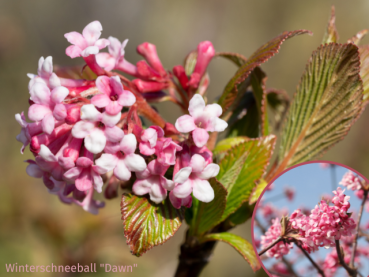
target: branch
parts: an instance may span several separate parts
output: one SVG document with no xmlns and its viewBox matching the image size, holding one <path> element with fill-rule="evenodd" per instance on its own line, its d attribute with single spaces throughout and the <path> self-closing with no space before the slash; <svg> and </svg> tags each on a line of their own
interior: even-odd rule
<svg viewBox="0 0 369 277">
<path fill-rule="evenodd" d="M 313 260 L 309 254 L 309 253 L 305 252 L 307 251 L 301 247 L 297 241 L 295 241 L 296 246 L 300 249 L 309 260 L 312 264 L 317 270 L 322 277 L 325 277 L 325 275 L 324 271 L 320 268 L 318 264 L 316 264 L 314 260 Z"/>
<path fill-rule="evenodd" d="M 357 273 L 358 272 L 354 269 L 349 267 L 345 262 L 342 254 L 339 240 L 335 240 L 336 245 L 336 249 L 340 264 L 344 267 L 350 276 L 355 277 Z"/>
<path fill-rule="evenodd" d="M 268 246 L 264 249 L 259 252 L 258 255 L 260 256 L 262 255 L 267 251 L 273 247 L 278 243 L 282 241 L 282 238 L 280 237 L 278 238 Z"/>
<path fill-rule="evenodd" d="M 363 209 L 368 196 L 368 191 L 366 190 L 364 190 L 364 194 L 363 199 L 361 204 L 360 209 L 358 216 L 358 220 L 356 228 L 356 233 L 355 238 L 353 244 L 353 248 L 351 257 L 350 262 L 350 267 L 354 268 L 354 263 L 355 255 L 357 247 L 357 242 L 359 234 L 360 224 L 363 212 Z"/>
<path fill-rule="evenodd" d="M 366 233 L 361 230 L 359 230 L 359 236 L 362 237 L 366 238 L 366 239 L 369 243 L 369 234 Z"/>
</svg>

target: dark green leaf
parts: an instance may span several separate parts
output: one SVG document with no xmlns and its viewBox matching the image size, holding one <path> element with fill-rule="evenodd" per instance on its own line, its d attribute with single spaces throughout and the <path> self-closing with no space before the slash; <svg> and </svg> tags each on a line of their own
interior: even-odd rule
<svg viewBox="0 0 369 277">
<path fill-rule="evenodd" d="M 123 194 L 121 204 L 121 211 L 124 229 L 124 234 L 127 240 L 127 242 L 133 255 L 140 256 L 155 246 L 162 244 L 172 237 L 182 224 L 183 214 L 181 209 L 178 210 L 173 207 L 168 198 L 162 204 L 156 204 L 152 202 L 145 197 L 141 197 L 130 194 Z"/>
<path fill-rule="evenodd" d="M 233 213 L 227 218 L 226 222 L 231 226 L 234 226 L 242 224 L 252 217 L 255 205 L 254 204 L 250 205 L 248 202 L 244 202 L 241 206 L 241 207 L 236 210 L 237 211 Z"/>
<path fill-rule="evenodd" d="M 227 243 L 231 246 L 241 254 L 243 258 L 247 261 L 253 270 L 254 272 L 260 269 L 261 267 L 254 250 L 252 244 L 248 242 L 248 241 L 241 237 L 231 233 L 223 232 L 225 233 L 217 233 L 209 234 L 201 238 L 200 242 L 203 243 L 209 241 L 222 241 Z"/>
</svg>

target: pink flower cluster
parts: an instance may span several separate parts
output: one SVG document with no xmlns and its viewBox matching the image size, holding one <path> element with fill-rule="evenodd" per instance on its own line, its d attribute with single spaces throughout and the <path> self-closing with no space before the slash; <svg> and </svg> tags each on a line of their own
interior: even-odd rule
<svg viewBox="0 0 369 277">
<path fill-rule="evenodd" d="M 362 187 L 359 177 L 355 175 L 352 171 L 348 171 L 343 177 L 340 183 L 343 186 L 347 187 L 347 189 L 355 191 L 356 190 L 360 190 Z"/>
<path fill-rule="evenodd" d="M 202 96 L 198 94 L 191 95 L 188 108 L 190 115 L 184 115 L 177 120 L 175 129 L 167 122 L 164 129 L 158 126 L 151 126 L 144 129 L 137 112 L 137 98 L 145 100 L 144 93 L 157 91 L 173 86 L 171 73 L 166 71 L 159 60 L 155 46 L 149 43 L 138 45 L 137 52 L 146 59 L 134 65 L 126 61 L 124 56 L 127 39 L 121 44 L 116 38 L 100 39 L 102 27 L 98 20 L 86 25 L 82 33 L 71 32 L 64 35 L 71 44 L 66 50 L 66 54 L 72 58 L 82 57 L 90 68 L 98 77 L 94 80 L 78 80 L 58 77 L 54 71 L 51 57 L 40 58 L 37 75 L 29 74 L 31 80 L 29 84 L 30 102 L 28 117 L 33 122 L 27 122 L 23 112 L 15 116 L 22 129 L 16 139 L 22 143 L 21 153 L 29 144 L 36 160 L 27 160 L 28 165 L 26 171 L 30 176 L 42 179 L 49 192 L 58 195 L 63 202 L 78 204 L 91 213 L 97 213 L 104 203 L 93 199 L 94 191 L 101 193 L 105 183 L 133 181 L 132 191 L 137 195 L 149 194 L 151 200 L 156 203 L 162 202 L 170 191 L 169 197 L 174 207 L 191 206 L 193 196 L 204 202 L 211 202 L 214 197 L 214 192 L 208 180 L 219 173 L 219 165 L 212 163 L 212 152 L 205 147 L 209 137 L 208 132 L 221 132 L 227 127 L 227 123 L 219 118 L 223 109 L 217 104 L 206 105 Z M 197 62 L 194 70 L 187 83 L 180 66 L 176 67 L 175 74 L 185 91 L 198 86 L 214 53 L 214 49 L 210 42 L 203 42 L 198 46 Z M 118 70 L 136 77 L 129 89 L 123 85 L 120 76 L 109 71 Z M 99 53 L 101 49 L 108 47 L 109 53 Z M 173 174 L 167 174 L 169 167 L 173 167 Z M 187 137 L 183 135 L 179 136 L 179 132 L 190 133 Z"/>
<path fill-rule="evenodd" d="M 273 221 L 273 224 L 262 238 L 262 249 L 266 248 L 272 242 L 281 236 L 287 238 L 293 238 L 298 240 L 303 248 L 309 253 L 316 250 L 319 247 L 325 247 L 327 248 L 335 246 L 335 240 L 350 236 L 354 233 L 356 225 L 354 220 L 348 212 L 350 205 L 349 201 L 350 197 L 345 195 L 343 190 L 340 188 L 333 192 L 334 196 L 332 199 L 333 206 L 329 206 L 326 201 L 321 201 L 320 204 L 315 207 L 308 216 L 302 213 L 300 209 L 293 212 L 290 217 L 287 226 L 285 226 L 285 234 L 281 233 L 281 226 L 278 220 L 278 218 Z M 267 252 L 269 256 L 278 257 L 289 253 L 290 247 L 282 246 L 279 243 Z"/>
</svg>

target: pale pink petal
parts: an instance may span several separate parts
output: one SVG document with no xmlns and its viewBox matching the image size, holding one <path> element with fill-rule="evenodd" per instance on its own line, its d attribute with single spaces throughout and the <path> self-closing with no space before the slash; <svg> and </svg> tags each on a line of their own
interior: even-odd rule
<svg viewBox="0 0 369 277">
<path fill-rule="evenodd" d="M 210 164 L 208 164 L 204 169 L 204 170 L 196 174 L 200 179 L 207 180 L 218 175 L 220 169 L 219 165 L 212 163 Z"/>
<path fill-rule="evenodd" d="M 121 49 L 122 46 L 120 42 L 117 38 L 110 36 L 108 39 L 110 43 L 108 47 L 109 53 L 116 59 L 118 59 L 120 57 Z"/>
<path fill-rule="evenodd" d="M 179 209 L 181 208 L 182 204 L 182 200 L 181 198 L 177 198 L 176 195 L 175 197 L 173 191 L 171 191 L 169 195 L 170 202 L 171 202 L 174 208 Z"/>
<path fill-rule="evenodd" d="M 124 136 L 124 134 L 123 130 L 116 126 L 112 127 L 105 127 L 105 130 L 104 130 L 107 140 L 113 143 L 117 143 L 121 141 Z"/>
<path fill-rule="evenodd" d="M 57 87 L 61 86 L 61 82 L 58 76 L 54 73 L 52 73 L 49 79 L 49 85 L 52 89 Z"/>
<path fill-rule="evenodd" d="M 93 182 L 93 180 L 91 174 L 91 170 L 89 169 L 83 169 L 81 173 L 75 181 L 75 185 L 78 190 L 82 191 L 86 191 L 92 188 Z"/>
<path fill-rule="evenodd" d="M 96 80 L 96 86 L 100 92 L 101 92 L 109 97 L 112 93 L 112 88 L 110 84 L 110 78 L 106 76 L 99 76 Z"/>
<path fill-rule="evenodd" d="M 105 94 L 99 94 L 92 97 L 91 102 L 94 106 L 101 108 L 106 107 L 111 101 L 109 97 Z"/>
<path fill-rule="evenodd" d="M 134 184 L 133 185 L 132 190 L 135 195 L 144 195 L 150 192 L 151 191 L 152 181 L 151 179 L 144 179 L 142 180 L 136 180 Z"/>
<path fill-rule="evenodd" d="M 72 181 L 76 180 L 81 173 L 82 172 L 82 168 L 76 167 L 70 169 L 64 173 L 64 176 L 67 180 Z"/>
<path fill-rule="evenodd" d="M 116 115 L 110 115 L 105 112 L 103 112 L 101 122 L 108 127 L 112 127 L 116 125 L 119 121 L 121 117 L 121 113 L 117 113 Z"/>
<path fill-rule="evenodd" d="M 48 114 L 52 114 L 52 112 L 48 105 L 46 106 L 38 104 L 34 104 L 29 107 L 28 114 L 29 119 L 33 120 L 34 121 L 40 121 Z"/>
<path fill-rule="evenodd" d="M 77 46 L 81 49 L 83 49 L 87 47 L 88 46 L 86 41 L 84 37 L 80 33 L 73 31 L 75 32 L 66 33 L 64 36 L 67 40 L 69 42 L 72 44 Z"/>
<path fill-rule="evenodd" d="M 50 97 L 50 90 L 45 83 L 40 82 L 36 82 L 31 88 L 30 90 L 31 100 L 37 104 L 47 105 L 48 106 L 49 105 L 51 100 Z"/>
<path fill-rule="evenodd" d="M 176 120 L 175 126 L 178 131 L 183 133 L 187 133 L 193 131 L 196 127 L 193 117 L 192 117 L 189 115 L 183 115 Z"/>
<path fill-rule="evenodd" d="M 153 183 L 151 187 L 151 191 L 149 192 L 150 198 L 150 200 L 158 204 L 160 203 L 166 198 L 167 194 L 166 190 L 159 184 L 156 182 L 154 183 Z"/>
<path fill-rule="evenodd" d="M 158 136 L 156 130 L 152 128 L 145 129 L 141 137 L 141 140 L 145 142 L 149 142 L 151 148 L 155 146 L 157 141 Z"/>
<path fill-rule="evenodd" d="M 198 154 L 195 154 L 191 157 L 190 166 L 192 168 L 192 172 L 202 172 L 204 169 L 206 165 L 206 163 L 205 158 Z"/>
<path fill-rule="evenodd" d="M 155 129 L 157 133 L 157 137 L 160 138 L 162 138 L 164 135 L 164 131 L 161 127 L 154 125 L 152 126 L 150 126 L 150 128 Z"/>
<path fill-rule="evenodd" d="M 187 181 L 181 184 L 176 184 L 175 189 L 174 187 L 173 192 L 174 196 L 178 197 L 179 198 L 184 198 L 190 195 L 192 191 L 192 181 L 193 180 L 189 179 Z"/>
<path fill-rule="evenodd" d="M 164 175 L 167 170 L 170 167 L 162 164 L 157 160 L 152 160 L 147 166 L 147 167 L 151 174 L 156 175 Z"/>
<path fill-rule="evenodd" d="M 198 115 L 202 113 L 205 107 L 205 102 L 202 96 L 198 94 L 195 94 L 192 98 L 189 103 L 189 108 L 188 108 L 190 115 L 196 118 Z"/>
<path fill-rule="evenodd" d="M 193 132 L 192 134 L 194 142 L 197 147 L 201 147 L 205 146 L 209 138 L 209 135 L 207 131 L 201 128 L 196 128 Z"/>
<path fill-rule="evenodd" d="M 40 178 L 44 175 L 44 171 L 42 170 L 41 169 L 37 164 L 29 164 L 26 169 L 26 173 L 30 176 L 36 178 Z"/>
<path fill-rule="evenodd" d="M 193 180 L 193 195 L 199 200 L 206 203 L 211 202 L 214 198 L 214 191 L 209 182 L 205 180 L 198 179 L 194 179 L 196 180 Z"/>
<path fill-rule="evenodd" d="M 42 64 L 41 70 L 42 74 L 41 75 L 49 77 L 53 72 L 53 67 L 52 56 L 48 56 L 44 61 Z"/>
<path fill-rule="evenodd" d="M 94 45 L 95 42 L 99 39 L 101 35 L 102 27 L 101 23 L 98 21 L 94 21 L 90 23 L 83 29 L 83 30 L 82 34 L 85 40 L 87 41 L 88 45 Z"/>
<path fill-rule="evenodd" d="M 82 49 L 80 47 L 73 45 L 71 45 L 66 48 L 66 55 L 70 57 L 70 58 L 74 58 L 82 56 L 81 55 Z"/>
<path fill-rule="evenodd" d="M 107 172 L 111 171 L 114 169 L 118 162 L 118 159 L 116 155 L 108 154 L 102 154 L 100 158 L 95 161 L 95 163 L 98 168 L 100 174 L 104 174 L 102 173 L 101 173 L 100 169 L 102 169 Z"/>
<path fill-rule="evenodd" d="M 149 142 L 140 142 L 139 147 L 141 155 L 142 154 L 148 156 L 153 155 L 155 152 L 155 148 L 151 148 Z"/>
<path fill-rule="evenodd" d="M 42 55 L 42 58 L 41 56 L 38 62 L 38 74 L 41 74 L 42 72 L 42 67 L 45 60 L 45 59 Z"/>
<path fill-rule="evenodd" d="M 85 137 L 85 141 L 84 141 L 86 149 L 90 151 L 91 153 L 96 154 L 102 152 L 106 144 L 106 137 L 104 133 L 101 129 L 95 128 L 92 130 L 91 130 L 89 134 Z"/>
<path fill-rule="evenodd" d="M 136 175 L 137 179 L 146 179 L 150 177 L 151 175 L 150 171 L 146 168 L 146 169 L 140 172 L 136 172 Z"/>
<path fill-rule="evenodd" d="M 115 94 L 119 94 L 119 93 L 123 92 L 124 89 L 119 76 L 113 76 L 111 77 L 110 78 L 110 85 Z"/>
<path fill-rule="evenodd" d="M 128 170 L 135 172 L 140 172 L 146 169 L 147 166 L 145 160 L 140 156 L 136 154 L 128 154 L 130 155 L 125 155 L 124 160 L 124 162 Z"/>
<path fill-rule="evenodd" d="M 99 193 L 103 192 L 102 191 L 103 181 L 101 176 L 91 168 L 91 169 L 90 173 L 92 177 L 95 190 Z"/>
<path fill-rule="evenodd" d="M 124 57 L 125 53 L 125 48 L 129 40 L 127 39 L 125 39 L 122 43 L 120 50 L 120 57 Z"/>
<path fill-rule="evenodd" d="M 74 167 L 75 167 L 75 165 L 74 160 L 70 157 L 65 157 L 61 156 L 58 158 L 58 162 L 61 167 L 65 170 L 68 170 Z"/>
<path fill-rule="evenodd" d="M 176 184 L 172 181 L 167 179 L 163 176 L 159 176 L 160 180 L 160 183 L 163 188 L 170 191 L 174 189 L 175 185 Z"/>
<path fill-rule="evenodd" d="M 84 168 L 88 168 L 92 166 L 93 165 L 93 161 L 90 158 L 86 157 L 79 157 L 76 161 L 76 166 Z"/>
<path fill-rule="evenodd" d="M 114 170 L 114 175 L 120 180 L 126 181 L 130 179 L 131 177 L 131 173 L 126 166 L 124 160 L 120 159 L 117 163 L 117 164 Z"/>
<path fill-rule="evenodd" d="M 222 132 L 223 131 L 228 127 L 228 123 L 225 121 L 221 119 L 217 118 L 215 118 L 215 120 L 213 122 L 213 127 L 214 131 L 218 132 Z"/>
<path fill-rule="evenodd" d="M 222 113 L 222 109 L 220 105 L 215 103 L 216 104 L 209 104 L 205 107 L 204 112 L 210 114 L 211 117 L 219 117 Z"/>
<path fill-rule="evenodd" d="M 192 196 L 190 195 L 187 197 L 182 199 L 182 206 L 184 206 L 188 208 L 190 208 L 192 205 Z"/>
<path fill-rule="evenodd" d="M 95 123 L 91 122 L 83 121 L 78 121 L 73 127 L 71 132 L 73 137 L 78 138 L 85 138 L 95 127 Z"/>
<path fill-rule="evenodd" d="M 47 113 L 49 114 L 46 114 L 42 121 L 42 129 L 45 133 L 50 134 L 51 134 L 55 127 L 55 122 L 54 117 L 52 113 Z"/>
<path fill-rule="evenodd" d="M 137 145 L 137 141 L 135 135 L 131 134 L 128 134 L 124 136 L 120 144 L 121 148 L 121 152 L 122 151 L 126 154 L 130 154 L 135 152 Z"/>
<path fill-rule="evenodd" d="M 55 88 L 51 91 L 51 99 L 55 104 L 60 103 L 68 96 L 69 92 L 69 91 L 66 87 L 60 86 Z"/>
<path fill-rule="evenodd" d="M 96 46 L 88 46 L 88 47 L 84 49 L 81 53 L 81 56 L 84 57 L 88 57 L 90 55 L 95 55 L 99 53 L 99 48 Z"/>
<path fill-rule="evenodd" d="M 63 104 L 57 104 L 54 108 L 53 113 L 53 117 L 54 115 L 55 119 L 60 121 L 64 120 L 67 116 L 67 110 L 65 105 Z"/>
<path fill-rule="evenodd" d="M 105 39 L 100 39 L 95 42 L 95 47 L 96 45 L 99 49 L 100 50 L 106 47 L 110 44 L 109 40 Z"/>
<path fill-rule="evenodd" d="M 122 105 L 117 102 L 119 101 L 110 101 L 110 102 L 105 108 L 105 112 L 110 115 L 115 115 L 119 113 L 120 114 L 123 107 Z"/>
<path fill-rule="evenodd" d="M 114 57 L 113 57 L 108 53 L 99 53 L 94 57 L 96 57 L 96 61 L 99 66 L 103 68 L 107 71 L 109 71 L 114 70 L 116 61 Z"/>
<path fill-rule="evenodd" d="M 96 108 L 93 104 L 86 104 L 81 107 L 80 116 L 81 119 L 84 120 L 92 122 L 98 122 L 102 120 L 102 116 L 101 114 Z"/>
<path fill-rule="evenodd" d="M 185 167 L 181 169 L 175 174 L 175 175 L 173 179 L 174 182 L 177 183 L 183 183 L 188 180 L 189 177 L 192 171 L 192 168 L 190 167 Z"/>
<path fill-rule="evenodd" d="M 114 154 L 120 151 L 120 143 L 116 142 L 115 143 L 111 142 L 108 140 L 107 140 L 105 148 L 104 147 L 104 152 L 112 154 Z"/>
<path fill-rule="evenodd" d="M 133 94 L 133 93 L 127 90 L 125 90 L 121 92 L 116 93 L 118 94 L 118 98 L 117 101 L 120 105 L 128 107 L 128 106 L 132 106 L 136 101 L 136 97 Z"/>
<path fill-rule="evenodd" d="M 40 148 L 39 155 L 41 157 L 46 161 L 49 162 L 57 162 L 57 158 L 55 156 L 50 150 L 48 147 L 42 144 Z"/>
</svg>

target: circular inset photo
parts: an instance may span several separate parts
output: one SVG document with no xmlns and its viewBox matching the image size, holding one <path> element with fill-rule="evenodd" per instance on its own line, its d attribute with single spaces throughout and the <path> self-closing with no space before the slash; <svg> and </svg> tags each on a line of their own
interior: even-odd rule
<svg viewBox="0 0 369 277">
<path fill-rule="evenodd" d="M 326 162 L 312 162 L 295 166 L 285 171 L 277 177 L 268 185 L 259 199 L 254 210 L 252 226 L 253 236 L 253 245 L 263 267 L 270 276 L 294 277 L 317 276 L 330 277 L 359 276 L 366 277 L 369 273 L 369 181 L 357 172 L 343 165 Z"/>
</svg>

